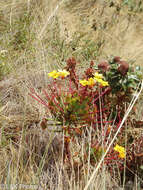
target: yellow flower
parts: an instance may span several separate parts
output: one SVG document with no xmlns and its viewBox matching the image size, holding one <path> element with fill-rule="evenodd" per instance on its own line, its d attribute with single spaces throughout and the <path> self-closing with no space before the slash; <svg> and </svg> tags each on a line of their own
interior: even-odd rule
<svg viewBox="0 0 143 190">
<path fill-rule="evenodd" d="M 105 81 L 99 78 L 97 78 L 93 77 L 95 78 L 90 78 L 87 80 L 83 79 L 85 80 L 81 80 L 79 81 L 81 85 L 82 83 L 83 86 L 87 86 L 87 85 L 91 87 L 93 87 L 95 85 L 96 81 L 98 82 L 103 86 L 109 86 L 108 82 Z"/>
<path fill-rule="evenodd" d="M 98 73 L 97 71 L 94 75 L 94 78 L 101 79 L 103 78 L 103 75 Z"/>
<path fill-rule="evenodd" d="M 97 82 L 101 83 L 103 80 L 102 79 L 94 78 Z"/>
<path fill-rule="evenodd" d="M 120 154 L 119 152 L 119 157 L 121 158 L 125 158 L 125 153 L 121 152 Z"/>
<path fill-rule="evenodd" d="M 103 86 L 109 86 L 109 83 L 106 81 L 102 81 L 101 84 Z"/>
<path fill-rule="evenodd" d="M 98 73 L 97 71 L 94 75 L 94 79 L 98 82 L 103 86 L 109 86 L 108 82 L 103 80 L 103 75 Z"/>
<path fill-rule="evenodd" d="M 88 81 L 84 79 L 85 80 L 81 80 L 79 81 L 81 85 L 82 83 L 82 86 L 84 86 L 88 85 Z"/>
<path fill-rule="evenodd" d="M 58 73 L 59 77 L 63 78 L 67 77 L 70 73 L 68 71 L 64 70 L 59 70 Z"/>
<path fill-rule="evenodd" d="M 81 85 L 82 84 L 84 86 L 88 86 L 93 87 L 95 83 L 95 82 L 94 78 L 90 78 L 87 80 L 83 79 L 85 80 L 81 80 L 79 81 Z"/>
<path fill-rule="evenodd" d="M 88 82 L 88 86 L 93 87 L 95 83 L 95 80 L 93 78 L 89 78 L 87 82 Z"/>
<path fill-rule="evenodd" d="M 103 86 L 109 86 L 108 82 L 103 80 L 104 79 L 97 78 L 93 78 Z"/>
<path fill-rule="evenodd" d="M 114 148 L 114 150 L 118 152 L 119 154 L 120 159 L 121 158 L 125 158 L 125 148 L 121 146 L 120 146 L 117 144 Z"/>
<path fill-rule="evenodd" d="M 59 77 L 59 73 L 55 70 L 51 71 L 53 72 L 48 73 L 48 76 L 54 78 L 55 79 Z"/>
<path fill-rule="evenodd" d="M 64 70 L 59 70 L 58 72 L 55 70 L 51 71 L 53 72 L 48 73 L 48 76 L 54 78 L 58 78 L 59 77 L 64 78 L 70 74 L 68 71 Z"/>
</svg>

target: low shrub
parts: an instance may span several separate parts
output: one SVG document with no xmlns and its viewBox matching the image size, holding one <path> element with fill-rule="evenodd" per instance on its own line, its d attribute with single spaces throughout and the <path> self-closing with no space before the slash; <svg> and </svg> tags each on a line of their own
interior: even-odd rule
<svg viewBox="0 0 143 190">
<path fill-rule="evenodd" d="M 137 88 L 139 90 L 142 73 L 139 67 L 133 67 L 119 57 L 114 57 L 108 61 L 103 61 L 96 65 L 92 60 L 89 66 L 82 74 L 79 74 L 77 67 L 79 63 L 73 58 L 68 59 L 66 67 L 63 70 L 53 71 L 47 74 L 51 79 L 47 89 L 43 91 L 45 98 L 41 98 L 35 90 L 31 89 L 30 95 L 37 101 L 45 106 L 47 113 L 51 115 L 52 119 L 59 124 L 59 131 L 64 132 L 64 162 L 67 162 L 71 164 L 71 158 L 75 164 L 77 164 L 74 155 L 78 155 L 78 163 L 80 166 L 84 163 L 88 163 L 89 158 L 92 165 L 96 165 L 103 155 L 119 127 L 127 109 L 127 106 L 135 95 Z M 135 144 L 134 138 L 127 136 L 126 130 L 131 127 L 133 130 L 136 126 L 132 126 L 132 122 L 129 118 L 123 126 L 115 142 L 114 142 L 105 158 L 104 163 L 113 175 L 113 169 L 123 171 L 125 162 L 128 168 L 136 166 L 137 162 L 135 152 L 133 148 Z M 78 140 L 79 146 L 83 146 L 81 138 L 84 138 L 84 158 L 83 160 L 81 152 L 71 151 L 71 144 L 75 144 L 75 139 Z M 47 127 L 48 120 L 48 116 L 42 120 L 41 126 L 43 129 Z M 141 138 L 137 142 L 136 147 L 141 142 Z M 138 163 L 141 167 L 142 160 Z"/>
</svg>

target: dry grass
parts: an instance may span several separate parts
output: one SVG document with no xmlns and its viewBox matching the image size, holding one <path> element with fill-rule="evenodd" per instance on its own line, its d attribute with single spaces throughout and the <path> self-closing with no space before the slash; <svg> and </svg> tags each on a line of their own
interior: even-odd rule
<svg viewBox="0 0 143 190">
<path fill-rule="evenodd" d="M 112 55 L 117 55 L 129 61 L 131 64 L 142 65 L 143 57 L 143 37 L 142 22 L 143 12 L 137 9 L 129 10 L 129 4 L 123 5 L 121 0 L 113 1 L 113 6 L 108 2 L 97 0 L 81 1 L 71 0 L 59 1 L 55 0 L 51 1 L 41 0 L 24 0 L 20 1 L 14 0 L 0 0 L 0 41 L 1 45 L 0 50 L 6 50 L 7 52 L 4 57 L 0 55 L 0 61 L 5 62 L 5 70 L 0 71 L 0 130 L 0 184 L 37 184 L 41 186 L 41 189 L 58 190 L 69 189 L 82 190 L 87 183 L 91 174 L 95 168 L 88 163 L 88 175 L 85 170 L 86 166 L 83 167 L 82 181 L 78 172 L 73 169 L 73 171 L 68 171 L 70 167 L 64 168 L 62 161 L 63 141 L 62 136 L 50 131 L 51 125 L 47 130 L 43 131 L 40 126 L 41 121 L 45 114 L 45 109 L 28 96 L 29 88 L 34 88 L 41 94 L 41 89 L 46 88 L 48 82 L 47 73 L 53 69 L 63 67 L 67 58 L 74 55 L 81 63 L 81 67 L 85 67 L 86 61 L 92 59 L 100 60 Z M 96 180 L 91 185 L 89 189 L 110 189 L 119 188 L 115 180 L 111 178 L 109 174 L 105 172 L 106 168 L 103 167 L 100 174 L 96 175 Z"/>
</svg>

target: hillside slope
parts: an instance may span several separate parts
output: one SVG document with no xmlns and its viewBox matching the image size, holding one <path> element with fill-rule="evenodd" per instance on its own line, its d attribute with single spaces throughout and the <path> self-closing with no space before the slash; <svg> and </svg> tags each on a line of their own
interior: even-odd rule
<svg viewBox="0 0 143 190">
<path fill-rule="evenodd" d="M 40 183 L 45 187 L 50 177 L 50 190 L 54 188 L 54 184 L 57 179 L 58 166 L 53 161 L 62 158 L 58 155 L 62 152 L 60 145 L 61 141 L 61 136 L 56 135 L 47 130 L 43 131 L 41 128 L 41 124 L 46 114 L 45 108 L 28 95 L 32 87 L 42 96 L 42 90 L 47 88 L 48 80 L 47 73 L 54 69 L 60 69 L 64 67 L 67 59 L 72 56 L 77 59 L 81 68 L 85 68 L 92 59 L 96 62 L 115 56 L 119 56 L 123 59 L 128 61 L 130 64 L 143 66 L 143 4 L 142 0 L 51 0 L 0 0 L 0 130 L 0 184 L 8 183 L 11 184 L 35 184 Z M 54 172 L 50 167 L 47 178 L 47 169 L 51 163 L 54 167 Z M 138 112 L 141 116 L 143 112 L 141 109 Z M 56 150 L 56 156 L 53 155 L 53 150 Z M 63 182 L 62 187 L 66 189 Z M 51 129 L 54 126 L 49 124 Z"/>
</svg>

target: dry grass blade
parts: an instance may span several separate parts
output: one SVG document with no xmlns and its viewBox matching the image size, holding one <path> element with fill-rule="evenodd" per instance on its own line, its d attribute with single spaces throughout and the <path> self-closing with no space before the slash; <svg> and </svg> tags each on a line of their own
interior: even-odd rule
<svg viewBox="0 0 143 190">
<path fill-rule="evenodd" d="M 60 6 L 65 0 L 64 0 L 60 1 L 60 2 L 56 7 L 52 13 L 48 18 L 46 22 L 45 23 L 45 24 L 42 29 L 38 37 L 38 39 L 42 39 L 42 35 L 43 35 L 46 29 L 48 24 L 49 24 L 49 22 L 54 15 L 55 17 L 57 10 L 58 12 L 58 10 Z"/>
</svg>

